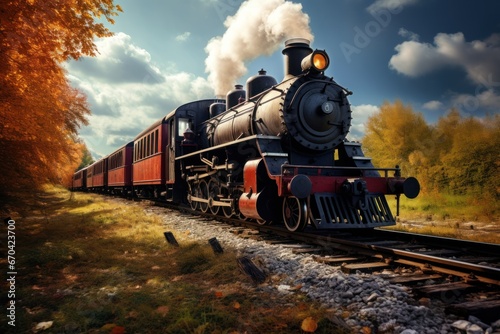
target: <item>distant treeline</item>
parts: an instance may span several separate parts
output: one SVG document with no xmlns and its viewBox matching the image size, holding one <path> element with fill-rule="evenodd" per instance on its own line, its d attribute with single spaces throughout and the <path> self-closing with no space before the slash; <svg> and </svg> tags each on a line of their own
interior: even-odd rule
<svg viewBox="0 0 500 334">
<path fill-rule="evenodd" d="M 366 133 L 362 141 L 365 154 L 373 159 L 374 165 L 390 167 L 401 165 L 403 174 L 417 177 L 420 182 L 423 194 L 442 193 L 469 196 L 490 201 L 492 205 L 497 205 L 500 195 L 500 115 L 496 114 L 482 118 L 464 117 L 455 109 L 450 110 L 448 114 L 440 118 L 436 124 L 428 124 L 420 113 L 414 112 L 411 106 L 405 105 L 399 100 L 392 104 L 387 102 L 381 106 L 380 111 L 370 117 L 366 125 Z"/>
</svg>

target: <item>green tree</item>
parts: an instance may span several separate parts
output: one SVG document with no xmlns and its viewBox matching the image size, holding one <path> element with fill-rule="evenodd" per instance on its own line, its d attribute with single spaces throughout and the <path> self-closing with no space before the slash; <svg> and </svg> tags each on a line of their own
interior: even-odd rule
<svg viewBox="0 0 500 334">
<path fill-rule="evenodd" d="M 82 157 L 81 162 L 77 169 L 75 171 L 79 170 L 94 163 L 94 160 L 90 152 L 87 147 L 83 142 L 82 145 Z"/>
</svg>

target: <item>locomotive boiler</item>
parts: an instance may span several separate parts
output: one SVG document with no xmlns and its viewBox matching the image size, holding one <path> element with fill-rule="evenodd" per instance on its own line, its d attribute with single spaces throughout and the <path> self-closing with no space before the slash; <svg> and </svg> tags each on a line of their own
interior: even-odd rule
<svg viewBox="0 0 500 334">
<path fill-rule="evenodd" d="M 287 40 L 284 47 L 285 77 L 279 84 L 263 70 L 247 81 L 247 91 L 240 85 L 228 94 L 225 103 L 218 101 L 210 106 L 209 118 L 191 122 L 182 145 L 184 150 L 178 159 L 182 174 L 188 185 L 187 198 L 193 209 L 210 210 L 216 215 L 221 209 L 225 216 L 237 216 L 255 219 L 262 224 L 283 221 L 290 231 L 301 230 L 309 224 L 321 229 L 371 227 L 391 225 L 395 222 L 384 195 L 395 194 L 399 200 L 400 193 L 412 198 L 419 193 L 418 181 L 413 178 L 402 179 L 398 168 L 374 168 L 370 159 L 363 155 L 360 144 L 345 141 L 353 117 L 347 97 L 350 92 L 325 75 L 330 60 L 325 51 L 311 49 L 307 40 L 301 39 Z"/>
<path fill-rule="evenodd" d="M 259 76 L 250 78 L 247 84 L 248 95 L 246 102 L 230 109 L 222 115 L 210 120 L 207 135 L 213 145 L 219 145 L 253 135 L 286 136 L 293 148 L 297 148 L 303 154 L 327 153 L 340 144 L 345 138 L 350 126 L 351 112 L 346 96 L 346 91 L 332 80 L 324 78 L 322 74 L 329 64 L 329 58 L 324 51 L 312 51 L 304 41 L 291 40 L 287 43 L 287 47 L 283 51 L 285 55 L 285 79 L 278 85 L 272 77 L 264 76 L 265 72 L 261 71 Z M 230 99 L 233 94 L 240 95 L 241 86 L 237 86 L 236 90 L 229 93 Z M 308 75 L 301 75 L 304 69 L 308 71 Z"/>
</svg>

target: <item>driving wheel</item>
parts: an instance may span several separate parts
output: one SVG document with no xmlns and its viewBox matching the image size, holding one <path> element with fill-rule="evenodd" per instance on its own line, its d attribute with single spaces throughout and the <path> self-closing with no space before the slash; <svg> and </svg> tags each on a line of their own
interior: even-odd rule
<svg viewBox="0 0 500 334">
<path fill-rule="evenodd" d="M 199 183 L 198 188 L 198 196 L 208 201 L 209 195 L 207 182 L 205 180 L 201 180 Z M 201 211 L 205 213 L 207 212 L 209 207 L 208 202 L 199 202 L 199 204 Z"/>
<path fill-rule="evenodd" d="M 208 184 L 209 199 L 211 199 L 211 201 L 209 201 L 210 205 L 210 210 L 212 214 L 217 215 L 219 211 L 220 207 L 221 206 L 215 205 L 213 205 L 213 200 L 218 202 L 219 198 L 219 186 L 217 181 L 213 179 L 211 179 Z"/>
<path fill-rule="evenodd" d="M 282 208 L 283 218 L 285 225 L 289 231 L 294 232 L 303 230 L 307 224 L 307 208 L 306 201 L 302 199 L 299 199 L 293 196 L 291 196 L 284 199 Z"/>
<path fill-rule="evenodd" d="M 193 184 L 189 184 L 189 191 L 191 196 L 195 197 L 199 197 L 198 188 L 197 186 Z M 198 203 L 200 203 L 196 201 L 191 199 L 190 202 L 190 206 L 192 210 L 197 210 L 198 208 Z"/>
</svg>

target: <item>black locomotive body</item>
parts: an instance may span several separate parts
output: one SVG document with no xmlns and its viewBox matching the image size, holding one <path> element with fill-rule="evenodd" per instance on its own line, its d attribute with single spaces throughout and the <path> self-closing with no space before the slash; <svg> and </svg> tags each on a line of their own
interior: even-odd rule
<svg viewBox="0 0 500 334">
<path fill-rule="evenodd" d="M 308 40 L 294 39 L 286 42 L 284 51 L 285 78 L 279 83 L 263 71 L 248 80 L 246 91 L 240 85 L 228 94 L 225 101 L 216 99 L 191 102 L 176 109 L 164 118 L 165 130 L 160 132 L 164 138 L 155 138 L 166 144 L 159 168 L 164 175 L 162 184 L 165 199 L 189 204 L 192 209 L 235 217 L 254 219 L 262 224 L 283 222 L 290 231 L 299 231 L 309 224 L 320 229 L 353 228 L 370 228 L 396 224 L 384 195 L 393 194 L 399 199 L 400 193 L 412 198 L 418 196 L 419 184 L 415 178 L 402 178 L 398 168 L 374 168 L 369 158 L 364 157 L 360 144 L 345 140 L 351 124 L 352 113 L 347 96 L 351 93 L 323 74 L 330 62 L 325 51 L 310 49 Z M 133 165 L 133 176 L 141 173 L 135 169 L 141 167 Z"/>
</svg>

